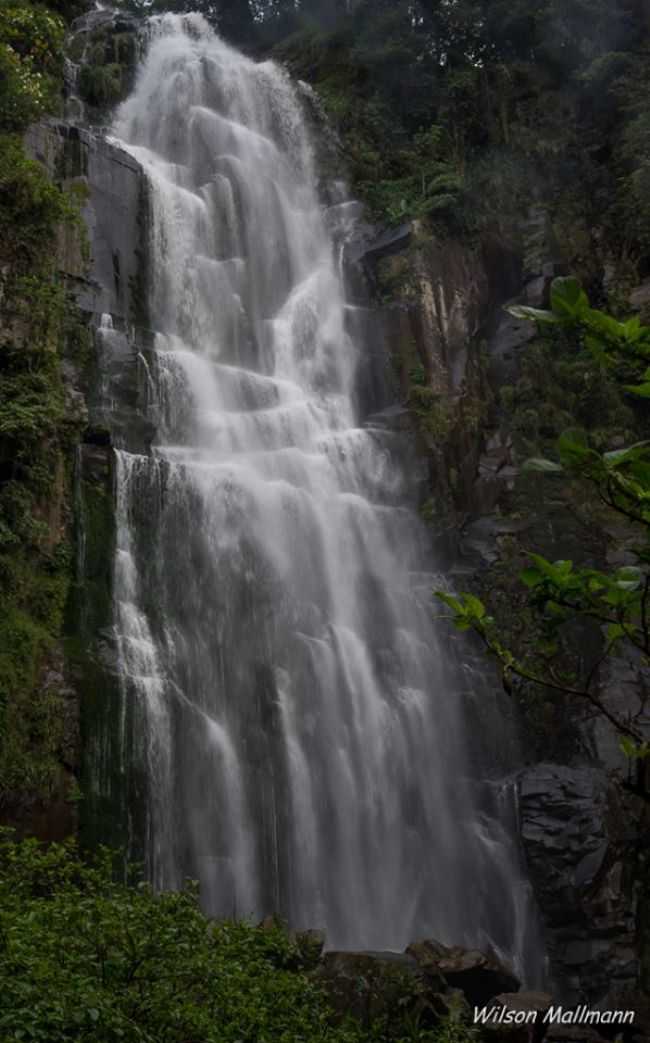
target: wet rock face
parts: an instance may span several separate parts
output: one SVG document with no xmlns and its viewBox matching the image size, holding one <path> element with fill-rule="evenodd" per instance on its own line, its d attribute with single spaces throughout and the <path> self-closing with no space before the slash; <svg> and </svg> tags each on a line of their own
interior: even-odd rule
<svg viewBox="0 0 650 1043">
<path fill-rule="evenodd" d="M 119 59 L 125 68 L 135 53 L 136 23 L 113 12 L 94 11 L 73 26 L 68 83 L 67 120 L 49 120 L 31 127 L 25 138 L 29 155 L 42 163 L 53 182 L 78 192 L 85 231 L 80 224 L 62 228 L 57 245 L 57 265 L 67 288 L 75 297 L 87 337 L 82 350 L 62 363 L 68 412 L 77 420 L 82 434 L 74 468 L 75 558 L 82 581 L 74 586 L 69 613 L 70 640 L 66 644 L 65 670 L 50 670 L 43 682 L 66 701 L 65 745 L 61 785 L 42 814 L 38 807 L 22 811 L 26 829 L 50 841 L 78 831 L 89 846 L 99 842 L 125 846 L 126 797 L 119 776 L 119 737 L 113 723 L 116 693 L 115 652 L 111 639 L 113 516 L 113 447 L 127 438 L 142 450 L 151 436 L 136 407 L 141 391 L 142 350 L 148 341 L 146 309 L 147 201 L 145 180 L 137 163 L 89 126 L 100 121 L 100 108 L 93 112 L 74 95 L 79 85 L 82 56 L 102 47 L 101 68 Z M 107 775 L 97 782 L 98 774 L 90 762 L 95 753 L 88 742 L 88 732 L 99 727 L 96 721 L 105 721 Z M 76 804 L 66 801 L 70 775 L 80 778 L 83 795 L 80 822 Z"/>
<path fill-rule="evenodd" d="M 349 245 L 346 256 L 352 295 L 359 300 L 364 285 L 372 297 L 385 303 L 382 315 L 399 396 L 411 407 L 421 446 L 428 461 L 430 490 L 436 503 L 437 528 L 442 536 L 456 526 L 459 515 L 471 509 L 477 494 L 477 472 L 481 451 L 480 419 L 487 407 L 489 395 L 481 374 L 479 334 L 490 308 L 491 292 L 489 276 L 478 250 L 457 240 L 438 241 L 416 222 L 385 231 L 361 225 L 357 239 Z"/>
<path fill-rule="evenodd" d="M 97 315 L 108 313 L 124 324 L 133 321 L 138 309 L 136 292 L 143 275 L 143 221 L 146 215 L 146 201 L 143 197 L 145 183 L 140 167 L 131 157 L 91 131 L 65 122 L 53 121 L 32 126 L 26 137 L 26 146 L 31 156 L 43 164 L 51 178 L 66 187 L 84 186 L 86 194 L 82 215 L 86 226 L 90 257 L 79 260 L 79 244 L 60 252 L 60 264 L 63 274 L 76 283 L 79 307 L 85 312 Z"/>
<path fill-rule="evenodd" d="M 520 781 L 522 836 L 529 867 L 548 930 L 549 951 L 554 967 L 558 995 L 567 1003 L 612 1001 L 626 989 L 633 988 L 638 975 L 638 963 L 635 948 L 635 894 L 618 844 L 625 839 L 617 836 L 616 813 L 611 807 L 612 792 L 604 772 L 595 768 L 540 764 L 526 770 Z"/>
<path fill-rule="evenodd" d="M 78 806 L 75 800 L 79 761 L 79 709 L 78 694 L 70 679 L 62 642 L 58 642 L 49 652 L 41 670 L 38 688 L 56 708 L 58 740 L 56 749 L 57 767 L 51 778 L 47 794 L 37 796 L 27 790 L 5 794 L 0 812 L 0 824 L 15 828 L 17 837 L 36 837 L 45 842 L 61 842 L 76 832 L 78 825 Z"/>
<path fill-rule="evenodd" d="M 31 127 L 25 142 L 31 155 L 43 164 L 52 178 L 67 187 L 83 186 L 85 199 L 82 211 L 88 248 L 86 257 L 80 235 L 60 243 L 59 268 L 76 295 L 78 306 L 95 332 L 95 351 L 85 374 L 73 374 L 68 383 L 70 397 L 79 397 L 79 382 L 89 410 L 89 430 L 111 429 L 115 445 L 128 438 L 143 450 L 152 436 L 137 407 L 140 386 L 138 367 L 142 365 L 140 350 L 150 342 L 146 309 L 148 222 L 147 182 L 136 160 L 98 134 L 70 123 L 53 121 Z"/>
</svg>

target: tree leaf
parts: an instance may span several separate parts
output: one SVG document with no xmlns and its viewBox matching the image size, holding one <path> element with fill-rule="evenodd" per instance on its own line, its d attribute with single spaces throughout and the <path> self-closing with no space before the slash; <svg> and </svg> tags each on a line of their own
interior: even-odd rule
<svg viewBox="0 0 650 1043">
<path fill-rule="evenodd" d="M 620 589 L 631 591 L 635 590 L 640 587 L 644 577 L 642 570 L 636 566 L 626 566 L 619 569 L 615 575 L 615 582 Z"/>
<path fill-rule="evenodd" d="M 462 596 L 466 613 L 478 620 L 483 620 L 486 615 L 486 609 L 483 603 L 479 598 L 472 594 L 467 593 L 463 593 Z"/>
<path fill-rule="evenodd" d="M 544 458 L 529 458 L 523 465 L 522 470 L 528 472 L 560 473 L 564 470 L 561 464 Z"/>
<path fill-rule="evenodd" d="M 620 342 L 625 340 L 624 328 L 622 324 L 612 317 L 596 309 L 587 308 L 583 316 L 585 323 L 591 332 L 597 335 L 615 343 Z"/>
<path fill-rule="evenodd" d="M 552 312 L 522 305 L 511 305 L 506 307 L 506 311 L 515 318 L 549 324 L 558 324 L 561 320 L 555 315 Z"/>
<path fill-rule="evenodd" d="M 563 463 L 569 466 L 583 465 L 590 460 L 595 462 L 600 459 L 597 453 L 589 447 L 586 434 L 582 429 L 566 429 L 560 436 L 557 443 L 557 447 L 560 458 Z"/>
<path fill-rule="evenodd" d="M 625 390 L 639 397 L 646 398 L 650 398 L 650 382 L 649 382 L 638 385 L 624 385 Z"/>
<path fill-rule="evenodd" d="M 610 470 L 617 468 L 623 463 L 631 462 L 642 459 L 646 454 L 650 441 L 646 440 L 621 449 L 608 452 L 602 455 L 602 459 L 607 469 Z"/>
<path fill-rule="evenodd" d="M 553 280 L 551 287 L 551 307 L 554 314 L 562 319 L 576 319 L 590 309 L 588 298 L 576 277 L 559 277 Z"/>
<path fill-rule="evenodd" d="M 607 627 L 606 635 L 608 642 L 612 644 L 625 636 L 626 632 L 624 627 L 619 624 L 612 624 Z"/>
<path fill-rule="evenodd" d="M 464 615 L 464 609 L 460 600 L 453 595 L 443 591 L 435 591 L 435 596 L 454 611 L 454 613 L 461 616 Z"/>
<path fill-rule="evenodd" d="M 539 569 L 528 567 L 519 572 L 519 578 L 527 587 L 532 588 L 539 585 L 543 580 L 543 576 Z"/>
</svg>

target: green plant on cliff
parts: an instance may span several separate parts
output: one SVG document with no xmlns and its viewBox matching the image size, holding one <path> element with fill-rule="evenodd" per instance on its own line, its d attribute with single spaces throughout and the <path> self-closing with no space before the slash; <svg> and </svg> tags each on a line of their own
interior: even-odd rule
<svg viewBox="0 0 650 1043">
<path fill-rule="evenodd" d="M 57 105 L 63 65 L 63 21 L 44 7 L 27 3 L 10 3 L 0 10 L 0 126 L 5 130 L 19 130 Z"/>
<path fill-rule="evenodd" d="M 3 610 L 0 620 L 0 815 L 11 795 L 46 793 L 55 775 L 63 716 L 55 694 L 39 683 L 44 661 L 61 632 L 70 568 L 66 537 L 65 503 L 72 447 L 77 431 L 66 407 L 60 362 L 64 344 L 77 320 L 55 268 L 58 228 L 78 219 L 74 199 L 51 181 L 43 167 L 27 157 L 21 135 L 27 124 L 56 106 L 62 82 L 64 25 L 60 18 L 40 5 L 10 3 L 0 10 L 0 592 Z"/>
<path fill-rule="evenodd" d="M 528 592 L 529 607 L 536 616 L 549 640 L 543 649 L 538 647 L 523 657 L 505 646 L 500 639 L 499 621 L 491 617 L 482 601 L 471 593 L 436 592 L 438 597 L 452 610 L 454 623 L 459 629 L 477 632 L 487 649 L 501 664 L 507 687 L 516 678 L 585 700 L 596 713 L 607 719 L 620 735 L 624 751 L 638 761 L 650 755 L 650 745 L 644 732 L 645 701 L 642 694 L 638 705 L 626 711 L 612 708 L 598 691 L 599 669 L 609 658 L 624 651 L 636 658 L 641 667 L 650 665 L 650 440 L 607 450 L 596 448 L 585 430 L 569 428 L 559 437 L 553 458 L 538 457 L 528 460 L 523 469 L 546 476 L 551 480 L 578 478 L 585 484 L 598 507 L 622 519 L 636 539 L 627 551 L 633 562 L 607 570 L 577 567 L 569 560 L 552 562 L 532 552 L 529 564 L 520 577 Z M 645 417 L 645 402 L 650 396 L 650 327 L 642 326 L 637 317 L 621 322 L 590 306 L 587 296 L 574 278 L 556 279 L 552 285 L 550 311 L 515 305 L 509 309 L 515 317 L 535 321 L 560 345 L 567 336 L 578 342 L 589 359 L 594 376 L 612 374 L 622 391 Z M 583 676 L 573 676 L 564 670 L 559 657 L 559 635 L 569 622 L 584 621 L 602 630 L 602 645 L 600 653 Z"/>
</svg>

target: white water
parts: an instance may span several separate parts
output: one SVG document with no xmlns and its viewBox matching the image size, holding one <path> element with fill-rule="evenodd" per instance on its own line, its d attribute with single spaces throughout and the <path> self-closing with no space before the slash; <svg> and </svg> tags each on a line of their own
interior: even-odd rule
<svg viewBox="0 0 650 1043">
<path fill-rule="evenodd" d="M 116 624 L 124 702 L 124 743 L 147 778 L 146 856 L 150 874 L 160 888 L 180 886 L 186 876 L 199 877 L 207 909 L 216 914 L 258 917 L 278 911 L 298 927 L 326 927 L 330 945 L 396 949 L 423 935 L 458 944 L 493 945 L 522 969 L 534 942 L 528 894 L 510 830 L 511 806 L 480 781 L 481 766 L 467 764 L 460 672 L 413 587 L 432 570 L 426 532 L 417 518 L 400 436 L 361 423 L 354 400 L 360 345 L 350 338 L 337 252 L 316 193 L 313 151 L 299 100 L 287 75 L 271 63 L 254 64 L 216 38 L 199 16 L 153 18 L 151 37 L 134 93 L 118 111 L 113 135 L 144 168 L 150 183 L 150 309 L 155 348 L 142 356 L 143 400 L 158 433 L 150 456 L 118 452 L 118 536 L 115 575 Z"/>
</svg>

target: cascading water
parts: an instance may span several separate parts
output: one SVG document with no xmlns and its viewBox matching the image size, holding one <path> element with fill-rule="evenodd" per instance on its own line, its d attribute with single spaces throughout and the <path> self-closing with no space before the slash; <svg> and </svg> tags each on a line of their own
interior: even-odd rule
<svg viewBox="0 0 650 1043">
<path fill-rule="evenodd" d="M 354 403 L 359 347 L 348 334 L 349 316 L 334 247 L 315 188 L 314 159 L 300 101 L 288 76 L 272 63 L 255 64 L 218 39 L 199 16 L 165 16 L 151 21 L 148 48 L 134 92 L 117 113 L 114 141 L 139 161 L 150 183 L 150 311 L 156 344 L 140 361 L 144 396 L 157 433 L 149 456 L 117 451 L 117 542 L 114 578 L 116 631 L 121 674 L 123 744 L 146 779 L 146 851 L 149 873 L 158 887 L 178 887 L 187 876 L 198 878 L 210 913 L 246 917 L 279 912 L 297 927 L 323 926 L 333 946 L 400 948 L 416 937 L 431 936 L 450 943 L 492 945 L 523 967 L 534 931 L 515 847 L 495 800 L 490 810 L 468 769 L 459 674 L 431 621 L 432 607 L 417 594 L 418 581 L 431 570 L 427 539 L 400 456 L 403 436 L 369 423 L 362 427 Z"/>
</svg>

